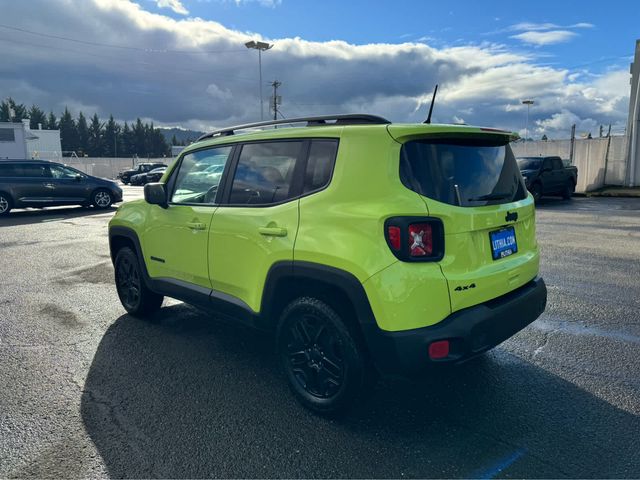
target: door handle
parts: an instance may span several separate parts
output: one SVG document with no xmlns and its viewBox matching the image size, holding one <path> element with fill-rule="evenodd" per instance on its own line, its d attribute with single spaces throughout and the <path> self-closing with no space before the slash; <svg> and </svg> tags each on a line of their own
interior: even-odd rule
<svg viewBox="0 0 640 480">
<path fill-rule="evenodd" d="M 286 228 L 278 227 L 260 227 L 259 226 L 258 231 L 261 235 L 283 237 L 287 235 L 287 230 Z"/>
<path fill-rule="evenodd" d="M 206 230 L 206 224 L 197 222 L 188 222 L 187 225 L 190 229 L 195 230 Z"/>
<path fill-rule="evenodd" d="M 47 188 L 55 188 L 55 184 L 51 183 L 43 183 L 43 186 Z"/>
</svg>

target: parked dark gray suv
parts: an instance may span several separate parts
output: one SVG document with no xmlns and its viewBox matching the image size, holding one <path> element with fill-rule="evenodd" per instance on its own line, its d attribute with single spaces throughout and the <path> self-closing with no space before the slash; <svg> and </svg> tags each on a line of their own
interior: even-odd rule
<svg viewBox="0 0 640 480">
<path fill-rule="evenodd" d="M 13 208 L 39 207 L 69 205 L 93 205 L 98 208 L 105 209 L 118 202 L 122 202 L 122 190 L 116 182 L 91 176 L 73 168 L 62 164 L 41 160 L 0 160 L 0 216 L 5 215 Z"/>
</svg>

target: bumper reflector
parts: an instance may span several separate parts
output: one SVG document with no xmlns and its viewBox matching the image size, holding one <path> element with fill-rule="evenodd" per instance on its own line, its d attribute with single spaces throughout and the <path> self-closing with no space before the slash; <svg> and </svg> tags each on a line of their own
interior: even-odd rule
<svg viewBox="0 0 640 480">
<path fill-rule="evenodd" d="M 449 354 L 449 346 L 450 348 L 449 340 L 442 340 L 436 341 L 431 343 L 428 348 L 429 356 L 431 360 L 446 358 Z"/>
</svg>

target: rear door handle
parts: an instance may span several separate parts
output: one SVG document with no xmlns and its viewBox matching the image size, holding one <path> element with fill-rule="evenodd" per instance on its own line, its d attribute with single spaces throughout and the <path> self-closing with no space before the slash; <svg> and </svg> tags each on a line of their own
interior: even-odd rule
<svg viewBox="0 0 640 480">
<path fill-rule="evenodd" d="M 55 184 L 51 183 L 43 183 L 43 186 L 47 188 L 55 188 Z"/>
<path fill-rule="evenodd" d="M 287 230 L 286 228 L 278 227 L 259 227 L 258 230 L 261 235 L 283 237 L 287 235 Z"/>
<path fill-rule="evenodd" d="M 187 225 L 190 229 L 195 230 L 205 230 L 206 228 L 206 224 L 197 222 L 188 222 Z"/>
</svg>

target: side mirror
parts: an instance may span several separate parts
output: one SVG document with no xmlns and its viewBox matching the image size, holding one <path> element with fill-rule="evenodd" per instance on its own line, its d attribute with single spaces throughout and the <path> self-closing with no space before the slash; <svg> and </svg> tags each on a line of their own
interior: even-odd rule
<svg viewBox="0 0 640 480">
<path fill-rule="evenodd" d="M 78 174 L 75 176 L 75 180 L 77 181 L 81 181 L 83 177 L 81 176 L 83 175 Z"/>
<path fill-rule="evenodd" d="M 163 208 L 168 208 L 167 196 L 164 184 L 160 183 L 149 183 L 144 186 L 144 197 L 146 202 L 153 205 L 158 205 Z"/>
</svg>

